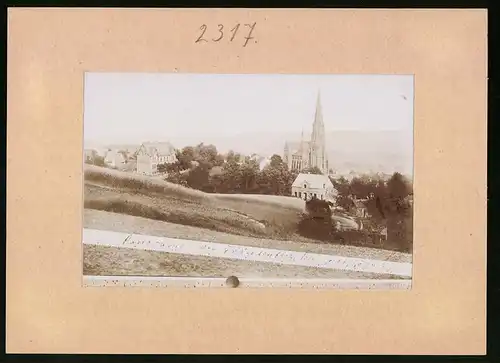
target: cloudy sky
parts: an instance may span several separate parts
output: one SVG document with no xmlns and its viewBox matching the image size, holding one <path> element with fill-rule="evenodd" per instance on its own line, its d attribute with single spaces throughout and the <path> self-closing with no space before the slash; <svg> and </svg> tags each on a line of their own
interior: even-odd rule
<svg viewBox="0 0 500 363">
<path fill-rule="evenodd" d="M 406 145 L 413 146 L 413 76 L 359 75 L 223 75 L 128 73 L 87 73 L 85 77 L 84 116 L 84 137 L 86 143 L 140 143 L 144 141 L 169 140 L 177 147 L 217 138 L 248 134 L 269 134 L 309 132 L 314 115 L 317 95 L 320 90 L 326 131 L 347 130 L 365 131 L 388 130 L 397 130 L 407 138 Z M 250 137 L 247 146 L 259 141 Z M 239 136 L 238 143 L 242 142 Z"/>
</svg>

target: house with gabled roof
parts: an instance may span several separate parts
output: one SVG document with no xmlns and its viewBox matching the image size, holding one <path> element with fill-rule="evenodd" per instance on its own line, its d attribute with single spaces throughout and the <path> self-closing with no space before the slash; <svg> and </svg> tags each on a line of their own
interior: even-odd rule
<svg viewBox="0 0 500 363">
<path fill-rule="evenodd" d="M 117 150 L 109 150 L 106 154 L 104 160 L 105 163 L 108 167 L 120 169 L 125 165 L 127 160 L 126 159 L 125 155 Z"/>
<path fill-rule="evenodd" d="M 305 200 L 309 200 L 313 198 L 317 198 L 321 200 L 325 200 L 334 203 L 338 193 L 330 179 L 326 175 L 318 174 L 300 173 L 296 178 L 292 184 L 292 196 Z"/>
<path fill-rule="evenodd" d="M 136 152 L 137 161 L 137 165 L 136 167 L 137 173 L 145 175 L 156 175 L 160 174 L 158 170 L 158 165 L 163 164 L 171 164 L 177 162 L 176 151 L 172 144 L 168 142 L 144 142 Z"/>
</svg>

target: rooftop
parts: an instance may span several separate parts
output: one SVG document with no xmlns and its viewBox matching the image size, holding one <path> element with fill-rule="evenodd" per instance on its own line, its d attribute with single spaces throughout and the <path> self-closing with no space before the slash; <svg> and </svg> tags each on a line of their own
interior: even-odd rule
<svg viewBox="0 0 500 363">
<path fill-rule="evenodd" d="M 170 142 L 145 142 L 143 144 L 147 150 L 149 154 L 152 154 L 156 152 L 161 155 L 169 155 L 175 152 L 175 148 L 173 146 Z"/>
<path fill-rule="evenodd" d="M 323 185 L 326 184 L 326 186 L 332 187 L 333 185 L 328 177 L 324 175 L 318 174 L 314 174 L 300 173 L 295 180 L 291 186 L 299 187 L 303 185 L 303 184 L 307 184 L 309 188 L 323 188 Z"/>
</svg>

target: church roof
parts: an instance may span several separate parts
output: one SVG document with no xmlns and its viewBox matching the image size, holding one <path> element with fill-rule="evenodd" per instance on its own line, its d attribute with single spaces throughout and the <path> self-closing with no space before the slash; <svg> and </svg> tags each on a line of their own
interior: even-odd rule
<svg viewBox="0 0 500 363">
<path fill-rule="evenodd" d="M 295 180 L 291 186 L 297 187 L 301 187 L 305 184 L 307 184 L 309 188 L 315 188 L 322 189 L 324 184 L 327 187 L 333 187 L 331 180 L 327 176 L 319 174 L 312 174 L 300 173 Z"/>
<path fill-rule="evenodd" d="M 145 148 L 147 152 L 149 155 L 153 155 L 156 153 L 159 155 L 169 155 L 175 152 L 175 150 L 172 144 L 168 142 L 146 142 L 142 144 Z"/>
</svg>

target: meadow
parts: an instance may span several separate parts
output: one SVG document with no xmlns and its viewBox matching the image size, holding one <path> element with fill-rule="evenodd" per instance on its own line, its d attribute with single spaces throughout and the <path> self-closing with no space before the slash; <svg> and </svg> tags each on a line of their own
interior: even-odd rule
<svg viewBox="0 0 500 363">
<path fill-rule="evenodd" d="M 411 256 L 384 250 L 320 242 L 297 234 L 297 226 L 305 210 L 305 202 L 297 198 L 271 195 L 217 194 L 207 193 L 157 179 L 85 164 L 84 175 L 84 227 L 88 228 L 187 239 L 309 252 L 324 253 L 349 257 L 361 257 L 406 262 L 411 261 Z M 287 267 L 270 264 L 228 260 L 215 262 L 211 258 L 168 254 L 152 251 L 136 251 L 83 245 L 84 274 L 123 274 L 191 276 L 211 276 L 223 274 L 230 270 L 244 272 L 246 276 L 253 271 L 261 276 L 330 276 L 357 277 L 358 273 Z M 279 274 L 274 270 L 278 268 L 283 269 Z"/>
<path fill-rule="evenodd" d="M 85 164 L 84 175 L 84 208 L 131 215 L 219 231 L 237 235 L 277 239 L 303 239 L 297 233 L 297 225 L 305 209 L 305 202 L 297 198 L 284 196 L 243 194 L 218 194 L 208 193 L 153 178 Z M 334 218 L 344 225 L 352 228 L 353 222 L 346 218 L 339 216 Z"/>
<path fill-rule="evenodd" d="M 227 195 L 206 193 L 171 183 L 143 176 L 135 175 L 109 169 L 85 165 L 84 208 L 138 216 L 173 223 L 208 229 L 237 235 L 268 238 L 289 239 L 295 234 L 297 223 L 304 211 L 305 202 L 296 198 L 280 196 L 246 195 Z"/>
</svg>

